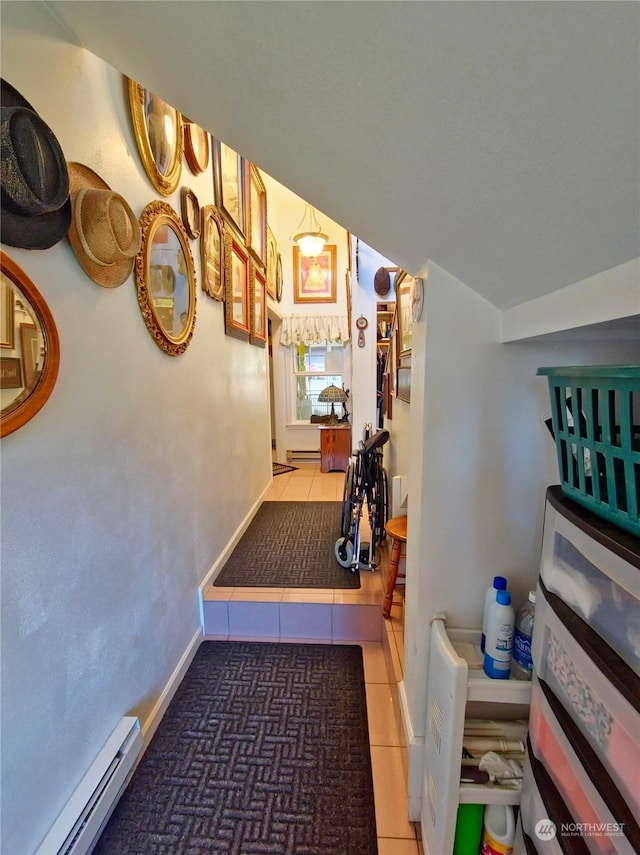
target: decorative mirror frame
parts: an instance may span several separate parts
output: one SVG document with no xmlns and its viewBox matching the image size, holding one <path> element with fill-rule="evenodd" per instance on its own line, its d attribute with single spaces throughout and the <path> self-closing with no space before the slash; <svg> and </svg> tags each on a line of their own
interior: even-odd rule
<svg viewBox="0 0 640 855">
<path fill-rule="evenodd" d="M 196 305 L 196 280 L 194 262 L 190 249 L 187 235 L 178 215 L 170 205 L 163 201 L 153 201 L 146 206 L 139 219 L 142 238 L 141 248 L 135 259 L 135 277 L 138 299 L 143 318 L 150 334 L 158 346 L 168 355 L 177 356 L 184 352 L 190 343 L 195 325 Z M 178 238 L 186 261 L 188 278 L 190 289 L 189 314 L 182 334 L 177 338 L 169 334 L 162 325 L 155 311 L 150 293 L 149 259 L 154 233 L 163 225 L 173 229 Z"/>
<path fill-rule="evenodd" d="M 227 232 L 225 252 L 226 269 L 225 274 L 225 334 L 246 341 L 250 339 L 250 319 L 249 296 L 250 274 L 250 259 L 247 251 L 240 241 Z M 236 269 L 242 278 L 241 287 L 238 291 L 237 300 L 234 299 L 234 273 Z M 234 316 L 234 303 L 237 301 L 241 302 L 243 321 L 238 321 Z"/>
<path fill-rule="evenodd" d="M 267 253 L 266 276 L 266 289 L 269 296 L 276 300 L 277 289 L 276 286 L 276 278 L 277 260 L 278 256 L 276 239 L 269 225 L 267 223 Z"/>
<path fill-rule="evenodd" d="M 185 158 L 191 171 L 195 175 L 200 174 L 206 170 L 209 164 L 210 152 L 209 134 L 200 126 L 195 123 L 188 121 L 183 117 L 184 133 L 184 148 Z M 196 144 L 196 137 L 203 133 L 205 144 L 203 153 Z"/>
<path fill-rule="evenodd" d="M 265 272 L 258 267 L 254 262 L 251 262 L 250 269 L 250 344 L 264 348 L 266 344 L 267 332 L 266 293 L 266 279 Z M 258 314 L 258 310 L 261 305 L 262 311 Z"/>
<path fill-rule="evenodd" d="M 267 196 L 265 186 L 257 166 L 245 160 L 246 176 L 245 180 L 246 188 L 247 230 L 247 247 L 250 251 L 254 259 L 261 267 L 265 268 L 267 263 Z"/>
<path fill-rule="evenodd" d="M 283 273 L 281 253 L 277 253 L 276 272 L 276 298 L 277 302 L 281 302 L 283 295 Z"/>
<path fill-rule="evenodd" d="M 5 416 L 0 417 L 0 438 L 17 430 L 34 417 L 47 401 L 55 385 L 59 369 L 60 355 L 59 338 L 53 317 L 45 301 L 35 284 L 11 258 L 0 250 L 0 269 L 15 285 L 29 301 L 30 306 L 40 325 L 44 341 L 45 357 L 43 368 L 37 383 L 25 400 Z M 23 326 L 33 326 L 30 324 L 22 324 L 21 331 Z"/>
<path fill-rule="evenodd" d="M 176 145 L 173 154 L 173 162 L 169 171 L 166 175 L 159 170 L 156 164 L 149 137 L 144 105 L 146 89 L 129 78 L 129 97 L 134 133 L 138 149 L 146 172 L 153 186 L 163 195 L 168 196 L 176 190 L 180 182 L 184 144 L 183 120 L 181 114 L 176 109 Z"/>
<path fill-rule="evenodd" d="M 201 230 L 201 223 L 200 206 L 198 200 L 194 192 L 190 188 L 183 186 L 180 192 L 181 218 L 186 232 L 189 238 L 196 239 L 200 236 Z"/>
<path fill-rule="evenodd" d="M 218 301 L 223 301 L 225 294 L 226 262 L 226 231 L 223 217 L 214 205 L 206 205 L 201 210 L 202 223 L 200 244 L 201 252 L 202 280 L 202 290 L 208 296 Z M 212 248 L 211 238 L 213 230 L 217 230 L 219 237 L 219 255 L 218 262 L 220 274 L 218 283 L 212 282 L 209 273 L 209 265 Z"/>
</svg>

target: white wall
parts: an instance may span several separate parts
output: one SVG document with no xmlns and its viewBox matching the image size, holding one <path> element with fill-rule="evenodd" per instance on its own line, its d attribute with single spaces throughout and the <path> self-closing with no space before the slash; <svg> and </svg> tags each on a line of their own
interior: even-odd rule
<svg viewBox="0 0 640 855">
<path fill-rule="evenodd" d="M 143 322 L 132 277 L 115 290 L 102 289 L 85 275 L 66 240 L 45 252 L 2 247 L 36 283 L 52 311 L 60 337 L 61 359 L 58 382 L 47 404 L 28 425 L 2 439 L 2 853 L 33 852 L 123 713 L 138 715 L 145 726 L 174 669 L 199 633 L 198 586 L 271 479 L 267 352 L 224 335 L 223 306 L 201 294 L 199 242 L 191 242 L 198 284 L 195 332 L 187 352 L 173 359 L 156 347 Z M 68 160 L 78 160 L 94 168 L 113 189 L 124 194 L 138 216 L 149 201 L 159 198 L 143 172 L 132 131 L 123 76 L 90 54 L 46 37 L 30 36 L 3 19 L 1 75 L 20 90 L 55 131 Z M 182 181 L 196 192 L 201 204 L 213 202 L 212 170 L 195 178 L 184 163 Z M 178 193 L 167 200 L 179 211 Z"/>
<path fill-rule="evenodd" d="M 537 579 L 545 487 L 558 481 L 555 447 L 540 417 L 549 408 L 546 378 L 536 376 L 537 367 L 550 364 L 565 365 L 640 361 L 640 341 L 573 343 L 500 344 L 501 312 L 435 264 L 430 264 L 423 319 L 414 326 L 411 416 L 409 430 L 409 480 L 404 689 L 408 724 L 418 749 L 409 755 L 419 767 L 421 760 L 420 742 L 425 729 L 429 620 L 437 611 L 444 611 L 451 626 L 480 627 L 484 592 L 496 572 L 507 577 L 517 606 Z M 419 784 L 420 770 L 410 769 L 410 783 Z M 414 789 L 409 797 L 420 798 Z"/>
</svg>

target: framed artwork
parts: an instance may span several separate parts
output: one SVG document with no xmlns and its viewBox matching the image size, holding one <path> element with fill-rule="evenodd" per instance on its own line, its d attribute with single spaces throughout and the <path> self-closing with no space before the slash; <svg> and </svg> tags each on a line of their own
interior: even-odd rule
<svg viewBox="0 0 640 855">
<path fill-rule="evenodd" d="M 197 175 L 205 171 L 209 163 L 209 138 L 207 132 L 197 124 L 189 122 L 183 116 L 184 128 L 184 145 L 185 157 L 192 174 Z"/>
<path fill-rule="evenodd" d="M 196 239 L 200 234 L 200 207 L 195 193 L 189 188 L 182 186 L 180 193 L 181 215 L 183 224 L 189 238 Z"/>
<path fill-rule="evenodd" d="M 235 151 L 219 140 L 214 140 L 214 178 L 216 203 L 226 218 L 237 230 L 242 237 L 246 239 L 246 215 L 245 172 L 244 159 Z"/>
<path fill-rule="evenodd" d="M 297 245 L 293 248 L 294 281 L 294 303 L 336 303 L 336 245 L 326 245 L 323 250 L 317 257 L 311 258 L 303 255 Z"/>
<path fill-rule="evenodd" d="M 255 261 L 264 268 L 267 263 L 267 201 L 266 190 L 258 168 L 253 164 L 246 162 L 247 209 L 248 220 L 247 227 L 247 245 Z"/>
<path fill-rule="evenodd" d="M 246 341 L 249 341 L 251 325 L 249 307 L 249 269 L 250 263 L 248 253 L 242 244 L 236 239 L 229 235 L 225 249 L 226 260 L 225 283 L 225 331 L 227 335 Z"/>
<path fill-rule="evenodd" d="M 224 301 L 225 263 L 225 233 L 223 217 L 214 205 L 203 206 L 201 213 L 202 222 L 201 231 L 201 243 L 202 288 L 205 294 L 213 299 L 220 301 Z"/>
<path fill-rule="evenodd" d="M 3 276 L 0 281 L 0 348 L 13 349 L 15 341 L 14 291 L 10 282 Z"/>
<path fill-rule="evenodd" d="M 18 357 L 0 357 L 0 387 L 3 389 L 19 389 L 23 387 L 21 365 L 21 359 Z"/>
<path fill-rule="evenodd" d="M 411 366 L 402 366 L 402 365 L 397 368 L 397 390 L 396 394 L 397 398 L 405 402 L 410 403 L 411 397 Z"/>
<path fill-rule="evenodd" d="M 37 378 L 41 367 L 42 347 L 42 341 L 35 324 L 25 323 L 20 323 L 20 332 L 25 386 L 30 389 Z"/>
<path fill-rule="evenodd" d="M 405 271 L 399 271 L 395 278 L 396 306 L 398 327 L 397 346 L 398 358 L 409 357 L 410 360 L 412 345 L 412 329 L 413 325 L 412 314 L 412 300 L 413 278 L 408 276 Z"/>
<path fill-rule="evenodd" d="M 250 337 L 250 343 L 260 347 L 265 347 L 266 343 L 266 280 L 265 273 L 256 265 L 252 261 L 250 275 L 250 316 L 251 320 Z"/>
<path fill-rule="evenodd" d="M 276 281 L 277 271 L 277 262 L 278 256 L 276 239 L 270 227 L 267 224 L 267 253 L 266 276 L 266 292 L 274 299 L 276 299 L 277 291 L 277 285 Z"/>
</svg>

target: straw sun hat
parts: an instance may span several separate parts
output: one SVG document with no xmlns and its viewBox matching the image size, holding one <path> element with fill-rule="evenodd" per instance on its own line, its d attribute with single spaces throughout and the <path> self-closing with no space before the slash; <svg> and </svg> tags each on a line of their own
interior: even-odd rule
<svg viewBox="0 0 640 855">
<path fill-rule="evenodd" d="M 68 239 L 80 264 L 93 281 L 104 287 L 112 288 L 121 285 L 131 274 L 135 257 L 141 246 L 141 234 L 136 216 L 124 198 L 110 189 L 100 176 L 88 167 L 80 163 L 68 162 L 72 214 L 71 226 L 68 233 Z"/>
</svg>

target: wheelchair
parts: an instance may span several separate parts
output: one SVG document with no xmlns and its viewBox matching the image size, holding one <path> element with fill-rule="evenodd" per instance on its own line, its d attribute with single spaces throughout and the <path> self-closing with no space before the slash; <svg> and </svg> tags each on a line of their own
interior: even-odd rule
<svg viewBox="0 0 640 855">
<path fill-rule="evenodd" d="M 383 457 L 382 448 L 389 439 L 389 431 L 379 430 L 371 436 L 371 425 L 364 425 L 363 437 L 353 455 L 346 473 L 341 513 L 341 535 L 335 543 L 335 557 L 341 567 L 356 572 L 359 568 L 375 570 L 378 565 L 378 550 L 385 537 L 385 527 L 388 511 L 388 484 L 387 475 L 382 463 Z M 361 539 L 361 518 L 366 504 L 371 532 L 371 540 L 367 554 L 366 546 Z"/>
</svg>

